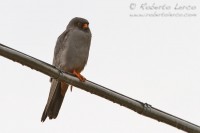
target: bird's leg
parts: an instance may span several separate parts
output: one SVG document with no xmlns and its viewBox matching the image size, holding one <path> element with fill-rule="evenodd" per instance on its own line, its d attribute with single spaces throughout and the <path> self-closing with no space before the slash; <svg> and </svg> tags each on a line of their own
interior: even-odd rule
<svg viewBox="0 0 200 133">
<path fill-rule="evenodd" d="M 83 76 L 78 72 L 75 71 L 77 70 L 73 70 L 73 74 L 81 81 L 83 82 L 87 79 Z"/>
</svg>

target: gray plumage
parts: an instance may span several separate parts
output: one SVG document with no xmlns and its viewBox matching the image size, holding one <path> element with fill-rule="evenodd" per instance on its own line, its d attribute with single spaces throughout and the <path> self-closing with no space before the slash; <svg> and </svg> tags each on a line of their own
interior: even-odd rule
<svg viewBox="0 0 200 133">
<path fill-rule="evenodd" d="M 76 17 L 71 20 L 68 25 L 65 31 L 58 37 L 54 51 L 53 65 L 59 69 L 65 72 L 71 72 L 71 74 L 74 70 L 79 73 L 83 70 L 86 64 L 88 59 L 90 46 L 91 38 L 91 33 L 89 27 L 84 27 L 86 24 L 86 26 L 90 23 L 85 19 Z M 57 81 L 56 79 L 52 79 L 51 82 L 51 86 L 49 95 L 47 103 L 42 116 L 41 121 L 44 122 L 48 115 L 49 119 L 51 119 L 56 118 L 58 114 L 64 98 L 65 94 L 66 90 L 67 92 L 68 85 L 63 82 Z"/>
</svg>

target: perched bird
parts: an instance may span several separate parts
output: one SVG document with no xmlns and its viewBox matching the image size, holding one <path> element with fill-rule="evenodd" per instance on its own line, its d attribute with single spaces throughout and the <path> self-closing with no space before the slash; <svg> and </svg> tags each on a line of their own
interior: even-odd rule
<svg viewBox="0 0 200 133">
<path fill-rule="evenodd" d="M 57 68 L 64 72 L 69 72 L 75 75 L 81 81 L 85 81 L 86 79 L 80 73 L 84 68 L 86 64 L 88 59 L 91 40 L 91 35 L 92 37 L 89 27 L 89 23 L 86 19 L 77 17 L 74 17 L 69 23 L 65 31 L 58 37 L 54 51 L 53 65 Z M 49 95 L 48 100 L 43 113 L 42 116 L 41 121 L 44 122 L 47 117 L 48 116 L 50 120 L 51 119 L 55 119 L 57 116 L 61 107 L 64 97 L 69 85 L 64 82 L 56 80 L 57 79 L 51 79 L 51 86 Z"/>
</svg>

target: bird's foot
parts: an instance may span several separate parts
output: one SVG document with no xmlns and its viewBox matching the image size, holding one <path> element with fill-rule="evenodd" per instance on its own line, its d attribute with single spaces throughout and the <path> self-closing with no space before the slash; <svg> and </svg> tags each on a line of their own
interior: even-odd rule
<svg viewBox="0 0 200 133">
<path fill-rule="evenodd" d="M 77 70 L 73 70 L 73 74 L 81 81 L 83 82 L 87 79 L 83 76 L 78 72 L 75 71 Z"/>
</svg>

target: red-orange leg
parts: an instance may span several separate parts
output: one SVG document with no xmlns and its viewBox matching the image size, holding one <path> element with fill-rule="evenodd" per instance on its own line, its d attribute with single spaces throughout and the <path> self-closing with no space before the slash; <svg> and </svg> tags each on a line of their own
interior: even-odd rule
<svg viewBox="0 0 200 133">
<path fill-rule="evenodd" d="M 83 82 L 87 79 L 83 76 L 78 72 L 75 71 L 77 70 L 73 70 L 73 74 L 81 81 Z"/>
</svg>

